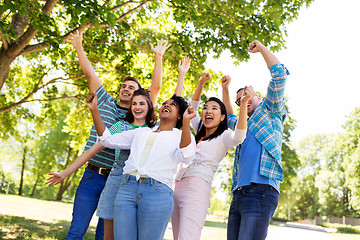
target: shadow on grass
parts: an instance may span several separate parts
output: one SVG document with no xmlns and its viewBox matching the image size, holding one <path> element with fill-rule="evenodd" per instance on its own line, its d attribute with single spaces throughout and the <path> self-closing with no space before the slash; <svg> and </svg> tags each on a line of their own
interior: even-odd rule
<svg viewBox="0 0 360 240">
<path fill-rule="evenodd" d="M 0 239 L 34 239 L 64 239 L 70 226 L 70 222 L 63 220 L 56 222 L 52 223 L 44 222 L 37 220 L 29 219 L 22 217 L 13 216 L 5 215 L 0 215 Z M 87 233 L 85 234 L 84 239 L 89 240 L 94 238 L 95 227 L 90 226 Z"/>
<path fill-rule="evenodd" d="M 221 222 L 213 221 L 206 220 L 204 226 L 209 227 L 223 228 L 225 229 L 227 228 L 227 224 L 225 222 Z"/>
</svg>

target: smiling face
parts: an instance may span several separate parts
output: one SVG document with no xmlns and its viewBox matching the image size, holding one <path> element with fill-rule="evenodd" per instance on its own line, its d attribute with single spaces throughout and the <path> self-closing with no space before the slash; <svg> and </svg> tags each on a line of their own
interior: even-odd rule
<svg viewBox="0 0 360 240">
<path fill-rule="evenodd" d="M 149 108 L 148 104 L 146 100 L 145 96 L 141 95 L 136 95 L 138 96 L 134 96 L 132 102 L 131 106 L 131 110 L 135 120 L 140 121 L 144 121 L 145 123 L 146 118 Z"/>
<path fill-rule="evenodd" d="M 261 100 L 261 98 L 257 95 L 256 94 L 251 98 L 250 98 L 248 102 L 247 107 L 248 116 L 251 116 L 259 104 Z M 236 99 L 241 99 L 241 98 L 244 94 L 244 90 L 242 90 L 238 92 L 236 96 Z M 239 101 L 240 103 L 240 100 Z"/>
<path fill-rule="evenodd" d="M 204 106 L 201 115 L 201 119 L 207 131 L 214 132 L 217 128 L 222 120 L 224 120 L 225 116 L 226 115 L 221 113 L 221 109 L 219 103 L 218 103 L 214 101 L 208 101 Z"/>
<path fill-rule="evenodd" d="M 179 118 L 179 107 L 177 103 L 172 99 L 167 99 L 162 105 L 159 110 L 159 115 L 160 119 L 173 120 L 176 122 Z"/>
<path fill-rule="evenodd" d="M 136 90 L 139 88 L 138 84 L 134 81 L 129 80 L 124 82 L 123 81 L 122 87 L 121 87 L 119 95 L 120 103 L 126 103 L 131 101 L 131 98 L 135 90 Z"/>
</svg>

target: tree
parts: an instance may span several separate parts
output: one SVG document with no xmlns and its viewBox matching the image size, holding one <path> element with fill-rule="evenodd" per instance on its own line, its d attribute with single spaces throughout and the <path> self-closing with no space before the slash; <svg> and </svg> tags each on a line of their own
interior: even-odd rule
<svg viewBox="0 0 360 240">
<path fill-rule="evenodd" d="M 288 115 L 284 123 L 284 127 L 282 143 L 281 156 L 281 160 L 284 173 L 284 180 L 281 184 L 280 189 L 279 206 L 276 211 L 276 215 L 284 217 L 284 219 L 286 215 L 290 219 L 289 212 L 294 201 L 292 189 L 292 183 L 293 183 L 292 179 L 296 178 L 297 174 L 297 171 L 300 166 L 300 161 L 296 152 L 291 143 L 291 132 L 295 129 L 296 125 L 296 121 L 291 117 L 287 104 L 285 104 L 286 110 L 287 108 Z"/>
<path fill-rule="evenodd" d="M 37 176 L 36 180 L 41 180 L 41 182 L 45 183 L 46 174 L 56 168 L 56 171 L 60 171 L 64 169 L 74 160 L 78 157 L 80 151 L 84 146 L 81 144 L 73 144 L 73 142 L 80 142 L 78 138 L 83 139 L 83 135 L 88 136 L 88 129 L 82 135 L 73 135 L 65 130 L 67 127 L 66 119 L 74 105 L 74 101 L 59 100 L 44 112 L 42 114 L 43 122 L 39 123 L 39 128 L 45 129 L 45 132 L 37 139 L 36 150 L 36 159 L 31 170 L 34 176 Z M 61 200 L 63 194 L 68 188 L 73 178 L 68 178 L 58 186 L 60 186 L 56 196 L 56 200 Z M 90 122 L 90 119 L 85 119 L 81 120 L 85 122 Z M 34 188 L 36 187 L 36 182 L 35 180 Z M 46 117 L 49 115 L 54 117 Z"/>
<path fill-rule="evenodd" d="M 0 193 L 11 194 L 15 194 L 16 192 L 16 188 L 14 179 L 8 174 L 7 175 L 1 166 L 0 167 Z"/>
<path fill-rule="evenodd" d="M 350 203 L 353 208 L 359 211 L 360 209 L 360 192 L 359 188 L 360 178 L 360 120 L 360 106 L 352 112 L 344 126 L 345 132 L 342 147 L 344 152 L 346 153 L 344 157 L 343 167 L 345 168 L 346 180 L 346 185 L 350 188 L 351 192 L 351 196 Z"/>
<path fill-rule="evenodd" d="M 298 172 L 299 177 L 296 180 L 297 185 L 292 188 L 293 194 L 296 195 L 295 208 L 295 214 L 299 214 L 301 218 L 313 218 L 315 214 L 320 214 L 327 217 L 357 216 L 356 210 L 351 204 L 353 197 L 352 189 L 348 186 L 348 179 L 346 167 L 348 157 L 351 152 L 347 148 L 349 141 L 348 134 L 344 133 L 310 136 L 300 143 L 298 151 L 301 161 L 301 167 Z M 297 208 L 301 211 L 296 211 Z"/>
<path fill-rule="evenodd" d="M 22 196 L 23 192 L 23 189 L 25 177 L 25 169 L 31 160 L 32 162 L 34 158 L 34 157 L 32 149 L 33 149 L 34 143 L 33 139 L 35 132 L 32 128 L 31 124 L 27 125 L 22 125 L 23 129 L 21 131 L 22 135 L 19 137 L 14 139 L 16 139 L 17 140 L 14 148 L 18 149 L 14 151 L 14 155 L 18 155 L 18 158 L 21 159 L 20 168 L 21 166 L 20 175 L 20 181 L 18 191 L 18 195 Z"/>
<path fill-rule="evenodd" d="M 101 2 L 90 0 L 79 1 L 69 0 L 48 0 L 44 1 L 32 0 L 3 0 L 0 9 L 0 35 L 1 39 L 0 58 L 0 89 L 2 93 L 3 103 L 0 107 L 0 112 L 6 112 L 18 107 L 24 103 L 33 100 L 36 93 L 53 87 L 57 83 L 84 84 L 77 82 L 81 76 L 79 70 L 75 76 L 69 72 L 74 69 L 64 63 L 68 58 L 68 50 L 63 44 L 71 32 L 88 28 L 97 28 L 89 33 L 84 42 L 91 51 L 91 60 L 100 62 L 99 69 L 110 70 L 101 66 L 104 60 L 117 62 L 116 70 L 120 76 L 142 72 L 135 62 L 140 55 L 149 55 L 149 42 L 153 42 L 162 37 L 169 39 L 173 45 L 167 59 L 174 70 L 180 55 L 187 54 L 198 65 L 193 69 L 202 70 L 208 52 L 212 51 L 218 56 L 224 49 L 229 49 L 236 60 L 241 61 L 248 59 L 247 47 L 252 40 L 258 39 L 273 50 L 279 50 L 285 46 L 286 29 L 284 25 L 297 17 L 300 7 L 304 5 L 308 6 L 313 0 L 304 0 L 290 1 L 286 0 L 276 1 L 243 0 L 239 1 L 212 1 L 208 0 L 194 1 L 173 0 L 165 1 L 146 0 L 140 1 L 131 1 L 112 0 Z M 16 84 L 16 78 L 27 74 L 11 76 L 20 66 L 24 64 L 32 69 L 36 69 L 41 71 L 29 71 L 37 74 L 33 79 L 27 81 L 26 87 L 11 94 L 7 91 L 14 91 Z M 40 95 L 40 100 L 54 100 L 60 97 L 79 97 L 79 95 L 53 96 Z M 48 76 L 50 69 L 64 70 L 66 74 L 53 77 Z M 146 77 L 140 80 L 150 80 L 149 76 Z M 14 102 L 12 94 L 17 96 Z"/>
<path fill-rule="evenodd" d="M 319 189 L 315 185 L 315 175 L 308 173 L 303 172 L 299 174 L 297 178 L 293 179 L 294 184 L 292 194 L 294 199 L 291 210 L 292 209 L 294 213 L 291 219 L 312 219 L 319 214 L 319 193 L 318 195 Z"/>
</svg>

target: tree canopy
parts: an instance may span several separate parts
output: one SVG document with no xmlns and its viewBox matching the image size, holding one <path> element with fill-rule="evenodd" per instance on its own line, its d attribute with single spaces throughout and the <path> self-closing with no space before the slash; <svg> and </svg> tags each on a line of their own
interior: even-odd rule
<svg viewBox="0 0 360 240">
<path fill-rule="evenodd" d="M 169 40 L 172 45 L 164 55 L 163 82 L 158 101 L 162 101 L 171 95 L 176 84 L 178 61 L 184 56 L 188 56 L 192 63 L 185 80 L 184 91 L 185 97 L 193 92 L 197 84 L 199 75 L 204 70 L 204 64 L 209 56 L 218 57 L 225 50 L 229 50 L 235 62 L 245 61 L 249 59 L 247 48 L 252 40 L 259 40 L 273 51 L 285 48 L 286 24 L 296 18 L 302 6 L 308 6 L 313 0 L 240 0 L 221 1 L 199 0 L 194 1 L 174 0 L 157 1 L 153 0 L 107 0 L 103 1 L 89 0 L 0 0 L 0 139 L 7 140 L 9 136 L 22 137 L 24 133 L 19 131 L 18 124 L 22 122 L 31 122 L 36 130 L 36 145 L 42 146 L 32 153 L 40 159 L 30 159 L 36 167 L 24 169 L 38 176 L 51 167 L 63 168 L 82 148 L 88 136 L 91 120 L 84 101 L 89 92 L 87 82 L 79 66 L 75 50 L 65 42 L 70 34 L 77 30 L 86 30 L 83 37 L 84 50 L 99 76 L 105 88 L 113 97 L 117 97 L 120 83 L 125 76 L 136 76 L 145 88 L 150 85 L 153 66 L 153 57 L 149 44 L 161 39 Z M 204 90 L 216 90 L 216 77 L 214 77 Z M 68 148 L 59 143 L 56 148 L 50 149 L 59 136 Z M 296 159 L 292 149 L 284 148 L 290 159 Z M 36 164 L 41 165 L 46 160 L 50 165 L 37 170 Z"/>
<path fill-rule="evenodd" d="M 68 97 L 79 97 L 79 89 L 73 94 L 58 95 L 54 88 L 58 87 L 55 83 L 64 83 L 81 85 L 81 71 L 74 71 L 77 65 L 70 53 L 71 49 L 63 44 L 70 33 L 79 30 L 90 28 L 84 40 L 84 44 L 92 62 L 97 64 L 99 72 L 115 70 L 118 80 L 127 75 L 135 75 L 146 84 L 150 82 L 150 72 L 144 70 L 139 62 L 149 62 L 150 49 L 148 44 L 160 38 L 169 39 L 173 46 L 166 57 L 167 67 L 174 70 L 181 55 L 188 55 L 193 61 L 192 74 L 196 75 L 201 71 L 208 55 L 211 51 L 217 56 L 226 49 L 230 50 L 234 59 L 241 62 L 248 59 L 247 47 L 251 41 L 257 39 L 273 50 L 284 48 L 286 32 L 285 23 L 292 21 L 297 16 L 301 6 L 310 4 L 311 0 L 303 0 L 291 1 L 287 0 L 275 1 L 244 0 L 240 1 L 185 1 L 181 0 L 163 1 L 130 1 L 112 0 L 102 1 L 48 0 L 44 1 L 34 0 L 3 0 L 0 9 L 0 34 L 1 38 L 0 61 L 0 89 L 2 93 L 0 112 L 6 112 L 34 99 L 34 95 L 40 91 L 39 99 L 46 100 Z M 61 70 L 61 73 L 50 74 L 50 70 Z M 24 65 L 28 67 L 27 71 L 21 70 Z M 18 79 L 27 79 L 20 83 Z M 50 96 L 44 93 L 51 92 Z"/>
</svg>

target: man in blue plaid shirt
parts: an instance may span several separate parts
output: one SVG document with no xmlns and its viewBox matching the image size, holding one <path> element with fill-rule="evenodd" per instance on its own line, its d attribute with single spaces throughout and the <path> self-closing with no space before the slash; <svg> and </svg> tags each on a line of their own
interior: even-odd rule
<svg viewBox="0 0 360 240">
<path fill-rule="evenodd" d="M 234 163 L 232 191 L 233 197 L 229 212 L 227 236 L 227 240 L 236 240 L 240 239 L 249 240 L 258 240 L 265 239 L 267 235 L 267 231 L 270 220 L 274 213 L 278 203 L 280 191 L 280 182 L 283 181 L 283 171 L 281 163 L 281 148 L 283 128 L 283 124 L 286 117 L 286 112 L 284 104 L 284 96 L 285 84 L 288 73 L 287 69 L 283 66 L 273 53 L 258 41 L 253 41 L 248 48 L 250 53 L 261 53 L 270 71 L 272 78 L 269 84 L 266 96 L 262 99 L 256 95 L 249 100 L 247 108 L 248 112 L 248 129 L 246 137 L 243 143 L 236 148 Z M 234 130 L 237 122 L 237 118 L 234 114 L 230 101 L 228 87 L 231 80 L 229 76 L 222 77 L 223 99 L 227 110 L 229 127 Z M 243 89 L 238 89 L 236 103 L 238 106 L 243 93 Z"/>
</svg>

